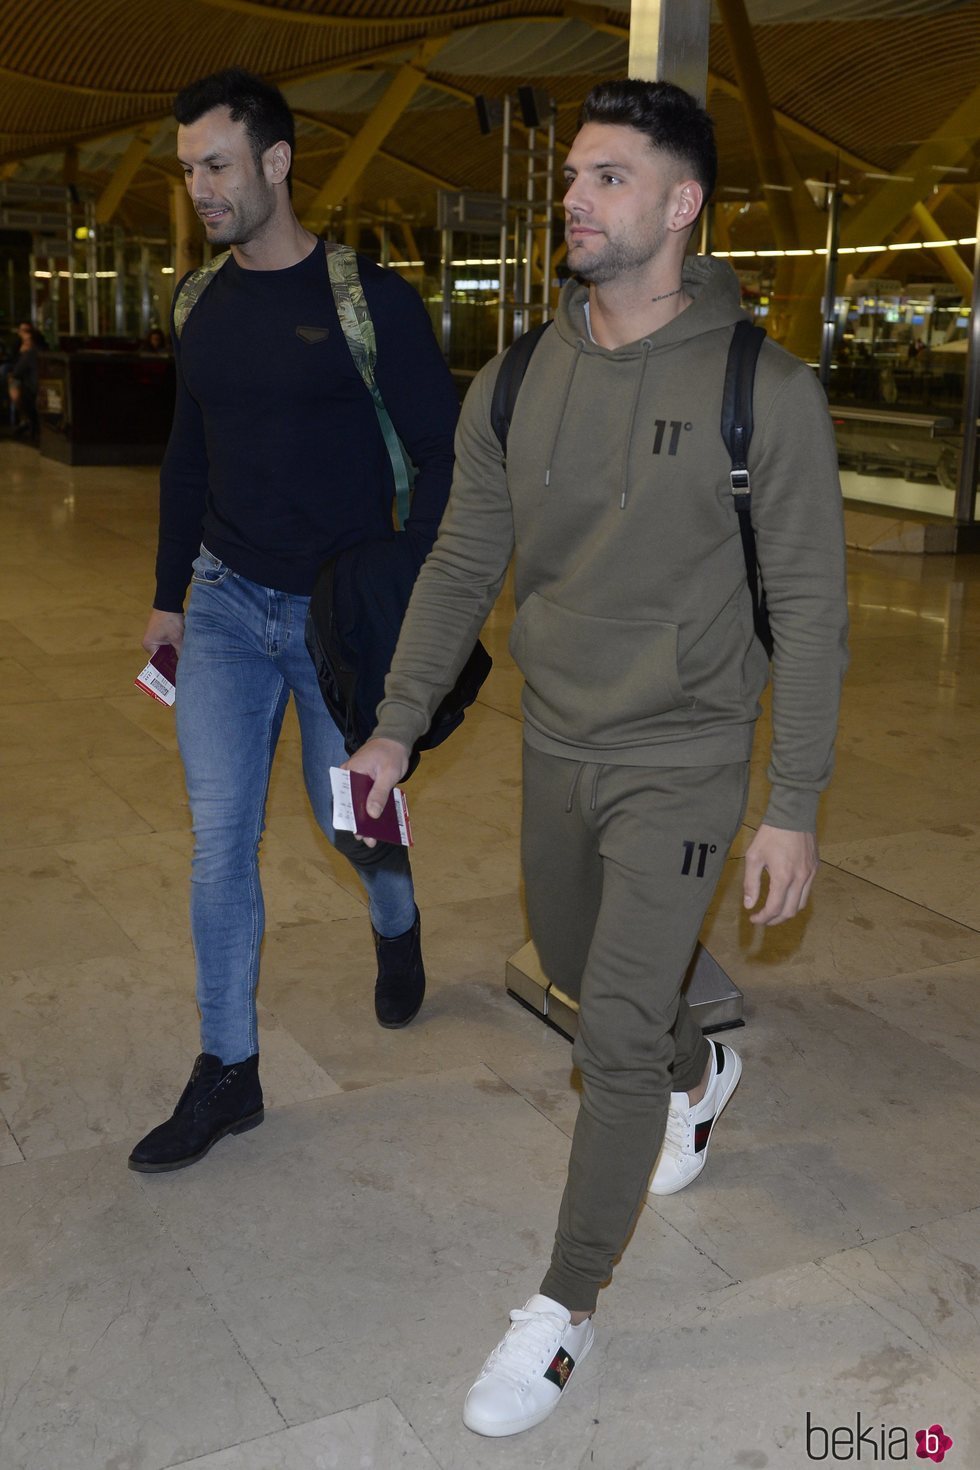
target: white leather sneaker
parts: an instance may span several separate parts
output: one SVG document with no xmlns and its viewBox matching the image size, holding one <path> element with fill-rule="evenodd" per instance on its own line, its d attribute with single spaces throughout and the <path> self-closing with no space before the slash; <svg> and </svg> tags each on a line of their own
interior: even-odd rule
<svg viewBox="0 0 980 1470">
<path fill-rule="evenodd" d="M 505 1436 L 521 1432 L 542 1422 L 556 1407 L 576 1365 L 586 1356 L 594 1341 L 594 1329 L 591 1317 L 576 1327 L 571 1325 L 569 1311 L 558 1302 L 539 1294 L 532 1297 L 524 1308 L 510 1311 L 511 1327 L 488 1357 L 478 1378 L 468 1392 L 463 1409 L 463 1421 L 469 1429 L 486 1436 Z"/>
<path fill-rule="evenodd" d="M 689 1106 L 687 1092 L 671 1093 L 664 1143 L 652 1175 L 648 1190 L 655 1195 L 668 1195 L 679 1191 L 692 1182 L 704 1168 L 709 1143 L 715 1124 L 738 1083 L 742 1072 L 741 1059 L 730 1047 L 712 1041 L 712 1071 L 703 1100 L 694 1106 Z"/>
</svg>

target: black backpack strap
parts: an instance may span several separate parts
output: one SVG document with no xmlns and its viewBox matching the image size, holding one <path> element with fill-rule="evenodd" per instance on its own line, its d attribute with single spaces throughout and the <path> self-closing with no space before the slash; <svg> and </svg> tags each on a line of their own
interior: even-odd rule
<svg viewBox="0 0 980 1470">
<path fill-rule="evenodd" d="M 774 647 L 769 622 L 765 591 L 760 580 L 755 540 L 751 519 L 751 487 L 747 459 L 753 431 L 753 391 L 757 360 L 766 332 L 743 317 L 736 324 L 728 352 L 721 418 L 721 432 L 731 459 L 730 477 L 734 504 L 738 517 L 748 584 L 751 596 L 755 631 L 771 659 Z"/>
<path fill-rule="evenodd" d="M 505 455 L 509 428 L 518 396 L 530 359 L 544 332 L 551 324 L 550 320 L 535 326 L 518 338 L 506 351 L 496 379 L 491 405 L 491 425 Z"/>
</svg>

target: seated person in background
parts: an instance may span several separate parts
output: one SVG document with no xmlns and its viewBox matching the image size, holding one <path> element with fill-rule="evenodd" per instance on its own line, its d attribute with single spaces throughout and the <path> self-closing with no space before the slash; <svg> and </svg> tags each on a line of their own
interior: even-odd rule
<svg viewBox="0 0 980 1470">
<path fill-rule="evenodd" d="M 167 340 L 165 335 L 161 328 L 157 327 L 152 327 L 147 338 L 144 350 L 148 351 L 165 353 L 169 351 Z"/>
</svg>

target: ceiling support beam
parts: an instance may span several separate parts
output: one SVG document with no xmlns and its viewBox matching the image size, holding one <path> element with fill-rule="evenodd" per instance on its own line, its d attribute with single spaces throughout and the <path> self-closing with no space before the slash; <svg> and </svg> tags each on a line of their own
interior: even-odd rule
<svg viewBox="0 0 980 1470">
<path fill-rule="evenodd" d="M 718 7 L 734 64 L 753 153 L 761 185 L 773 185 L 765 193 L 767 208 L 777 247 L 783 249 L 795 248 L 800 242 L 799 213 L 800 195 L 805 195 L 809 214 L 813 208 L 805 187 L 780 141 L 763 71 L 743 0 L 718 0 Z"/>
<path fill-rule="evenodd" d="M 963 293 L 968 299 L 972 299 L 973 285 L 973 274 L 964 262 L 954 247 L 945 247 L 935 252 L 935 257 L 951 280 Z M 926 239 L 931 241 L 944 240 L 946 235 L 936 222 L 932 214 L 923 203 L 919 202 L 913 207 L 913 217 Z"/>
<path fill-rule="evenodd" d="M 942 166 L 955 167 L 970 159 L 980 128 L 980 85 L 944 120 L 929 139 L 920 144 L 893 172 L 897 175 L 910 175 L 908 181 L 885 183 L 868 201 L 845 217 L 843 233 L 846 238 L 845 243 L 860 245 L 864 240 L 881 241 L 923 201 L 931 195 L 936 184 L 942 182 Z"/>
<path fill-rule="evenodd" d="M 422 46 L 411 62 L 404 64 L 395 74 L 385 92 L 351 142 L 349 147 L 307 209 L 303 222 L 314 229 L 321 226 L 329 217 L 333 209 L 343 201 L 359 181 L 384 140 L 426 79 L 424 67 L 449 38 L 441 37 Z"/>
<path fill-rule="evenodd" d="M 897 252 L 893 249 L 889 248 L 867 263 L 860 261 L 854 262 L 853 275 L 857 277 L 885 278 L 896 258 Z M 912 241 L 917 232 L 918 226 L 913 213 L 895 233 L 891 244 L 902 244 Z M 951 191 L 948 187 L 943 187 L 934 194 L 924 207 L 931 213 L 935 211 Z"/>
<path fill-rule="evenodd" d="M 892 244 L 910 242 L 920 230 L 930 240 L 946 239 L 947 235 L 936 223 L 934 216 L 937 210 L 954 192 L 951 186 L 944 186 L 932 195 L 928 201 L 917 204 L 909 217 L 896 233 Z M 956 250 L 949 246 L 935 252 L 935 258 L 955 285 L 967 296 L 972 296 L 973 275 Z M 884 278 L 899 252 L 887 250 L 876 258 L 856 268 L 854 274 L 874 278 Z"/>
<path fill-rule="evenodd" d="M 382 16 L 276 9 L 261 0 L 199 0 L 202 5 L 230 11 L 274 24 L 301 24 L 332 29 L 378 29 L 386 23 Z M 489 3 L 472 6 L 463 13 L 468 24 L 492 22 L 501 19 L 498 0 L 489 0 Z M 421 27 L 440 23 L 444 26 L 453 26 L 459 17 L 454 6 L 451 2 L 443 10 L 428 13 L 417 18 L 411 17 L 409 23 L 415 22 Z M 551 12 L 530 19 L 554 20 Z"/>
<path fill-rule="evenodd" d="M 447 180 L 416 164 L 382 148 L 377 148 L 376 156 L 424 179 L 438 188 L 453 190 L 461 187 L 460 181 Z M 346 132 L 332 123 L 319 119 L 315 115 L 294 110 L 294 116 L 313 123 L 324 131 L 345 140 L 345 142 L 352 142 L 355 136 Z M 300 153 L 300 164 L 307 155 L 305 151 Z"/>
<path fill-rule="evenodd" d="M 105 224 L 111 220 L 129 186 L 141 167 L 158 133 L 160 124 L 143 127 L 136 132 L 122 156 L 113 174 L 96 203 L 95 217 L 97 224 Z"/>
<path fill-rule="evenodd" d="M 810 145 L 839 159 L 841 163 L 860 171 L 877 171 L 878 165 L 846 149 L 830 138 L 776 108 L 771 108 L 772 115 L 780 131 L 799 138 Z M 738 102 L 742 101 L 743 94 L 740 86 L 718 73 L 709 71 L 709 90 L 716 89 Z"/>
</svg>

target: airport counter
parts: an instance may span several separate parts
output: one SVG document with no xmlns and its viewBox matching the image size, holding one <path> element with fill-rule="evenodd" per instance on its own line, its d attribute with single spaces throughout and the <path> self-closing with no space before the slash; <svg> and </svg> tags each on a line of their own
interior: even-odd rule
<svg viewBox="0 0 980 1470">
<path fill-rule="evenodd" d="M 71 352 L 47 351 L 39 354 L 38 406 L 41 454 L 69 465 L 155 464 L 161 460 L 170 431 L 175 395 L 175 369 L 169 354 L 85 349 Z"/>
</svg>

